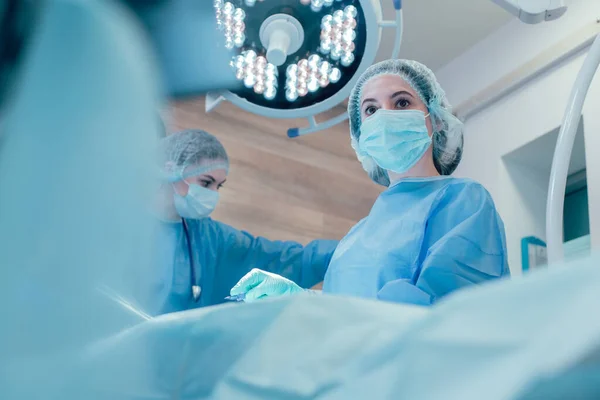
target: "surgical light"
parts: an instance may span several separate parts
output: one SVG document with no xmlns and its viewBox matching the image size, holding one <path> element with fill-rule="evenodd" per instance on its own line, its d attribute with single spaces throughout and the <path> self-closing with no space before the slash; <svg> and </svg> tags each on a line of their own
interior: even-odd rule
<svg viewBox="0 0 600 400">
<path fill-rule="evenodd" d="M 219 28 L 223 34 L 224 46 L 232 52 L 231 65 L 240 84 L 237 89 L 207 95 L 206 110 L 211 110 L 223 100 L 227 100 L 252 113 L 275 118 L 308 118 L 310 127 L 304 130 L 293 130 L 287 133 L 291 136 L 323 129 L 347 118 L 345 114 L 338 116 L 335 120 L 317 124 L 313 116 L 330 109 L 345 100 L 359 75 L 374 62 L 379 46 L 382 29 L 388 27 L 396 29 L 396 44 L 391 56 L 396 57 L 399 51 L 402 29 L 401 1 L 395 0 L 396 20 L 383 21 L 380 0 L 214 0 L 215 12 Z"/>
<path fill-rule="evenodd" d="M 327 60 L 323 59 L 318 54 L 312 54 L 306 59 L 301 59 L 296 63 L 288 65 L 286 72 L 286 99 L 290 102 L 296 101 L 299 97 L 303 97 L 310 93 L 315 93 L 321 88 L 325 88 L 331 83 L 336 83 L 342 75 L 338 68 L 332 66 Z"/>
</svg>

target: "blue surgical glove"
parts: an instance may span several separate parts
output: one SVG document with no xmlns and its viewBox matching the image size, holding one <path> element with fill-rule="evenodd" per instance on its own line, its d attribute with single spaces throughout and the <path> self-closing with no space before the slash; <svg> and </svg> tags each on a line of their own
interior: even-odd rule
<svg viewBox="0 0 600 400">
<path fill-rule="evenodd" d="M 306 291 L 293 282 L 281 276 L 255 268 L 245 275 L 230 291 L 231 296 L 243 296 L 245 302 L 252 302 L 262 298 L 288 295 Z"/>
</svg>

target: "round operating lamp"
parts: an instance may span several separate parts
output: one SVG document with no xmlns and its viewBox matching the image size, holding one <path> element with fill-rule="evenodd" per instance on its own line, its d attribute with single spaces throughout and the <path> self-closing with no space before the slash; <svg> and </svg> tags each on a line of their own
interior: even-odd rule
<svg viewBox="0 0 600 400">
<path fill-rule="evenodd" d="M 396 21 L 383 21 L 380 0 L 214 0 L 217 24 L 223 35 L 223 45 L 232 52 L 231 65 L 240 84 L 238 88 L 207 96 L 207 111 L 211 110 L 222 101 L 226 100 L 247 111 L 272 118 L 309 118 L 309 127 L 302 129 L 293 128 L 288 132 L 288 136 L 296 136 L 329 127 L 347 118 L 346 113 L 317 125 L 314 116 L 330 109 L 345 100 L 360 74 L 374 62 L 379 47 L 382 28 L 391 27 L 396 28 L 396 44 L 392 56 L 397 57 L 401 40 L 401 4 L 399 0 L 393 1 L 396 11 Z"/>
</svg>

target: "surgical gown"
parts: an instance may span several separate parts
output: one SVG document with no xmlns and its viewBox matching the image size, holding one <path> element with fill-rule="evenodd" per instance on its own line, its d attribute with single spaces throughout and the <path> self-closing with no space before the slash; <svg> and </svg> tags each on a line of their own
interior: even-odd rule
<svg viewBox="0 0 600 400">
<path fill-rule="evenodd" d="M 189 250 L 186 234 L 182 223 L 172 223 L 160 222 L 157 232 L 157 255 L 152 267 L 153 271 L 146 279 L 145 284 L 150 290 L 143 291 L 144 310 L 151 315 L 180 311 L 222 303 L 235 283 L 254 267 L 278 274 L 292 280 L 304 288 L 309 288 L 322 281 L 338 241 L 320 240 L 314 241 L 305 246 L 295 242 L 273 241 L 254 236 L 209 218 L 197 220 L 186 219 L 190 242 Z M 200 289 L 199 297 L 195 300 L 192 295 L 192 285 L 197 285 Z M 193 265 L 195 282 L 192 282 L 192 265 Z"/>
<path fill-rule="evenodd" d="M 323 288 L 323 292 L 421 305 L 429 305 L 451 292 L 466 286 L 509 275 L 506 251 L 504 225 L 489 194 L 484 187 L 472 180 L 441 176 L 429 178 L 407 178 L 394 185 L 380 195 L 368 216 L 357 224 L 338 245 L 328 268 Z"/>
</svg>

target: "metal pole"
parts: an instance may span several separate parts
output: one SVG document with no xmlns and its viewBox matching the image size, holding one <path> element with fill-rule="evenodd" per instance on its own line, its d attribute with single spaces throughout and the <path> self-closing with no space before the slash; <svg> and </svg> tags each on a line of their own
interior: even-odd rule
<svg viewBox="0 0 600 400">
<path fill-rule="evenodd" d="M 549 265 L 558 262 L 564 258 L 563 237 L 563 212 L 566 184 L 571 154 L 586 95 L 600 63 L 600 35 L 598 35 L 593 44 L 579 73 L 571 94 L 557 141 L 552 164 L 549 186 L 547 204 L 546 228 L 548 257 Z"/>
</svg>

